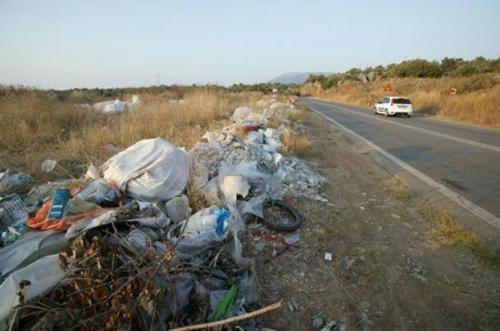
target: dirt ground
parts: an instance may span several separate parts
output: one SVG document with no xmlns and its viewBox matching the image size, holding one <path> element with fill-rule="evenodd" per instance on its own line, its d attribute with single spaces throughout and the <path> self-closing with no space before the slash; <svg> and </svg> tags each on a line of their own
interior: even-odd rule
<svg viewBox="0 0 500 331">
<path fill-rule="evenodd" d="M 313 326 L 313 316 L 320 315 L 323 325 L 332 320 L 338 321 L 334 330 L 457 330 L 500 329 L 500 271 L 481 261 L 464 248 L 446 245 L 435 239 L 432 227 L 417 213 L 418 193 L 407 199 L 397 199 L 385 189 L 394 176 L 372 160 L 341 132 L 313 113 L 307 113 L 305 121 L 306 130 L 312 143 L 312 150 L 307 160 L 328 179 L 321 194 L 330 202 L 289 200 L 304 216 L 304 223 L 297 233 L 301 236 L 298 246 L 273 257 L 273 252 L 277 250 L 267 239 L 255 241 L 258 281 L 258 294 L 260 302 L 269 304 L 282 299 L 284 304 L 282 308 L 260 318 L 259 325 L 276 330 L 319 330 L 320 318 L 316 319 L 317 327 Z M 324 256 L 328 252 L 332 254 L 332 261 L 325 261 Z"/>
</svg>

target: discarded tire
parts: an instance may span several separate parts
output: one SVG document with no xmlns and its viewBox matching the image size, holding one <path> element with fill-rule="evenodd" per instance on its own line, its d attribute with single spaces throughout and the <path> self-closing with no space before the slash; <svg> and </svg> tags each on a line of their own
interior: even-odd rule
<svg viewBox="0 0 500 331">
<path fill-rule="evenodd" d="M 258 217 L 266 227 L 270 228 L 270 229 L 282 232 L 289 232 L 297 230 L 301 226 L 303 219 L 301 214 L 293 207 L 287 204 L 281 200 L 268 200 L 264 205 L 264 209 L 271 207 L 276 206 L 290 214 L 291 218 L 292 218 L 289 223 L 274 222 L 265 217 L 263 218 Z"/>
</svg>

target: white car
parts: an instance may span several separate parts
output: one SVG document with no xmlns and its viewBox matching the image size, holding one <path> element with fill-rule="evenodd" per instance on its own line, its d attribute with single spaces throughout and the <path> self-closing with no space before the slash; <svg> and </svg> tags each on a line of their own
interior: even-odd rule
<svg viewBox="0 0 500 331">
<path fill-rule="evenodd" d="M 404 97 L 394 96 L 389 96 L 391 97 L 386 97 L 382 100 L 377 102 L 374 106 L 374 114 L 382 114 L 385 116 L 401 114 L 411 117 L 413 113 L 412 105 L 410 99 Z"/>
</svg>

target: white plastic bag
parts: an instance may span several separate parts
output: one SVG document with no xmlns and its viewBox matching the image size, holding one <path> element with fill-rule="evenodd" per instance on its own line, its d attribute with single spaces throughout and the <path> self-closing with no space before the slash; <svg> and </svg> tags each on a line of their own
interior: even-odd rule
<svg viewBox="0 0 500 331">
<path fill-rule="evenodd" d="M 42 162 L 41 167 L 42 171 L 47 172 L 47 173 L 53 171 L 57 165 L 59 163 L 55 160 L 49 159 L 47 159 Z"/>
<path fill-rule="evenodd" d="M 100 112 L 105 113 L 116 113 L 123 112 L 128 109 L 127 108 L 127 104 L 123 102 L 118 99 L 114 100 L 116 101 L 105 101 L 94 104 L 93 109 Z"/>
<path fill-rule="evenodd" d="M 280 133 L 277 129 L 267 128 L 264 132 L 264 141 L 267 146 L 269 146 L 268 149 L 269 151 L 276 152 L 282 145 L 281 141 L 280 140 Z"/>
<path fill-rule="evenodd" d="M 180 222 L 176 225 L 170 228 L 167 237 L 170 242 L 175 245 L 175 253 L 176 257 L 182 260 L 190 260 L 195 256 L 202 253 L 211 248 L 221 244 L 228 234 L 228 229 L 232 224 L 232 215 L 225 209 L 212 206 L 212 207 L 204 209 L 193 215 L 188 220 Z M 181 238 L 177 233 L 181 231 L 184 227 L 184 231 Z"/>
<path fill-rule="evenodd" d="M 181 194 L 185 188 L 188 181 L 191 161 L 190 155 L 186 152 L 176 147 L 167 141 L 160 138 L 142 140 L 109 159 L 101 168 L 104 177 L 110 184 L 115 185 L 120 191 L 125 192 L 134 199 L 149 201 L 165 201 Z"/>
<path fill-rule="evenodd" d="M 227 234 L 228 220 L 230 216 L 229 212 L 225 209 L 212 206 L 212 207 L 204 209 L 191 216 L 188 220 L 183 233 L 184 237 L 194 237 L 206 233 L 212 233 L 214 240 L 220 241 L 225 238 Z"/>
</svg>

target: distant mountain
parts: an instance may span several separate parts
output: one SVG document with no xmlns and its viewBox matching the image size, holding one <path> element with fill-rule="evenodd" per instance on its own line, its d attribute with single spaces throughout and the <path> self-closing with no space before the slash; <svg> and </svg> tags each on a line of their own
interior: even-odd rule
<svg viewBox="0 0 500 331">
<path fill-rule="evenodd" d="M 322 74 L 327 75 L 330 73 L 324 73 L 302 72 L 289 72 L 291 73 L 286 73 L 278 76 L 274 78 L 269 81 L 271 83 L 292 84 L 302 84 L 306 81 L 310 74 Z"/>
</svg>

